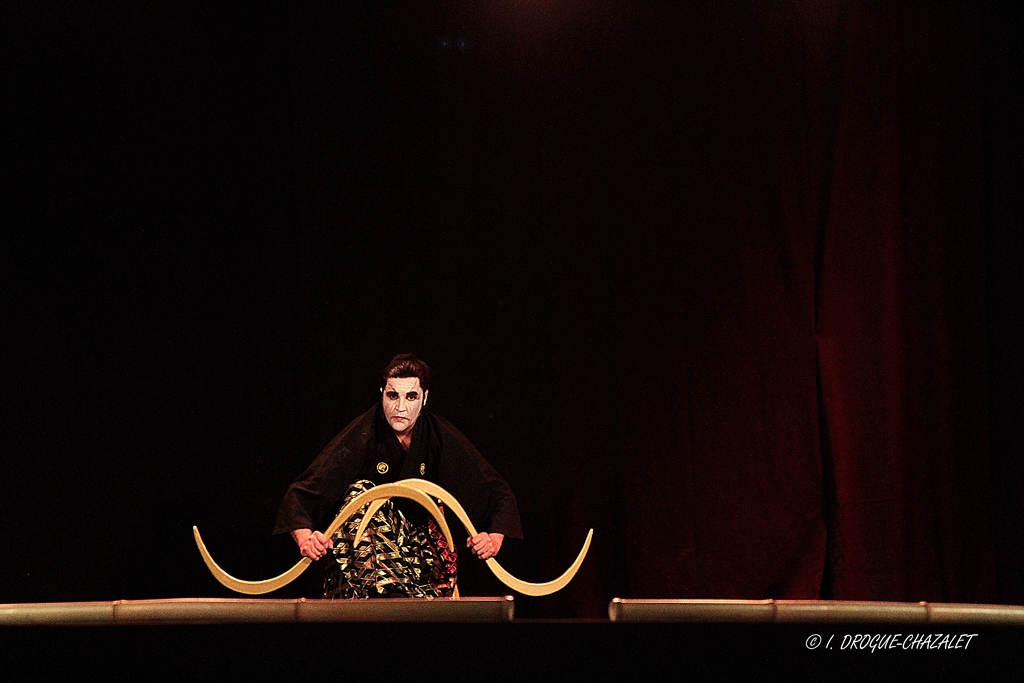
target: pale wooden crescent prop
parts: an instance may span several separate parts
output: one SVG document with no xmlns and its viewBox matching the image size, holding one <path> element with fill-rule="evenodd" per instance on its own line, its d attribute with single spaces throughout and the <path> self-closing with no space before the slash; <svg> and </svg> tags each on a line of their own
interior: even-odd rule
<svg viewBox="0 0 1024 683">
<path fill-rule="evenodd" d="M 406 479 L 396 483 L 377 486 L 361 494 L 344 506 L 323 535 L 329 537 L 356 512 L 367 504 L 371 505 L 357 531 L 354 544 L 358 543 L 370 519 L 386 498 L 396 497 L 408 498 L 421 504 L 431 513 L 451 547 L 455 547 L 448 527 L 441 512 L 430 496 L 434 496 L 451 509 L 472 536 L 477 536 L 477 531 L 463 508 L 449 492 L 432 482 L 416 479 Z M 198 530 L 194 525 L 193 529 L 196 542 L 204 561 L 216 579 L 225 586 L 237 592 L 253 595 L 265 594 L 285 586 L 302 574 L 311 563 L 310 558 L 304 558 L 286 572 L 276 577 L 261 581 L 240 580 L 228 574 L 213 560 L 201 538 Z M 510 588 L 525 595 L 536 596 L 548 595 L 562 589 L 572 580 L 586 556 L 593 536 L 591 528 L 580 552 L 570 567 L 559 577 L 549 582 L 533 583 L 523 581 L 511 575 L 493 557 L 486 560 L 486 564 L 500 581 Z"/>
<path fill-rule="evenodd" d="M 344 506 L 323 535 L 329 537 L 361 508 L 378 500 L 393 497 L 402 497 L 411 499 L 423 505 L 434 518 L 451 547 L 455 547 L 449 528 L 436 504 L 427 495 L 418 489 L 396 483 L 377 486 L 357 496 Z M 289 584 L 304 572 L 313 561 L 305 557 L 290 569 L 277 577 L 260 581 L 249 581 L 235 578 L 222 569 L 213 559 L 202 540 L 198 528 L 194 526 L 193 531 L 196 542 L 205 563 L 216 579 L 225 586 L 237 592 L 253 595 L 265 594 Z"/>
<path fill-rule="evenodd" d="M 522 594 L 532 596 L 541 596 L 551 594 L 563 588 L 572 580 L 585 558 L 592 539 L 593 529 L 590 529 L 582 549 L 570 567 L 560 576 L 552 581 L 541 583 L 532 583 L 521 580 L 513 576 L 492 557 L 484 561 L 499 580 L 510 588 Z M 453 495 L 433 482 L 417 479 L 406 479 L 404 483 L 439 499 L 445 505 L 449 507 L 462 523 L 471 536 L 476 536 L 477 532 L 468 515 Z"/>
</svg>

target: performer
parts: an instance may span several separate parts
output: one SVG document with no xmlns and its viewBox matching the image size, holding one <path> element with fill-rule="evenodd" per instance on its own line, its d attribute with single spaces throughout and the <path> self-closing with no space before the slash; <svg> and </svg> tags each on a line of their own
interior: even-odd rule
<svg viewBox="0 0 1024 683">
<path fill-rule="evenodd" d="M 346 502 L 373 486 L 409 478 L 429 479 L 449 491 L 461 503 L 477 527 L 486 531 L 467 539 L 466 544 L 478 558 L 486 559 L 498 553 L 505 537 L 522 538 L 521 524 L 515 498 L 506 482 L 453 425 L 425 408 L 429 393 L 430 367 L 412 354 L 398 354 L 382 372 L 382 401 L 346 427 L 289 488 L 280 508 L 274 533 L 290 532 L 302 555 L 316 561 L 330 552 L 333 560 L 325 571 L 324 597 L 444 597 L 452 595 L 457 576 L 457 550 L 449 546 L 431 517 L 416 503 L 399 499 L 390 500 L 374 515 L 358 547 L 351 547 L 362 513 L 356 515 L 329 539 L 320 532 Z"/>
</svg>

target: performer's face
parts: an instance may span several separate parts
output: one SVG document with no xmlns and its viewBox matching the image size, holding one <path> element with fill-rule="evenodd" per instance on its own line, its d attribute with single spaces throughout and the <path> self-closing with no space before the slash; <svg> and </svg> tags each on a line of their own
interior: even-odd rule
<svg viewBox="0 0 1024 683">
<path fill-rule="evenodd" d="M 396 433 L 405 433 L 412 429 L 417 420 L 428 392 L 421 390 L 419 378 L 389 378 L 383 390 L 383 407 L 387 420 Z"/>
</svg>

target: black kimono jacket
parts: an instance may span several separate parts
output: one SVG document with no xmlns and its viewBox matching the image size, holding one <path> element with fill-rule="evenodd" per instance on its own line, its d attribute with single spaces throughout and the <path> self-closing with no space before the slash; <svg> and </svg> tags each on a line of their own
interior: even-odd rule
<svg viewBox="0 0 1024 683">
<path fill-rule="evenodd" d="M 306 470 L 289 488 L 280 507 L 274 530 L 275 535 L 303 528 L 323 531 L 339 511 L 341 501 L 348 487 L 358 479 L 367 479 L 378 485 L 408 478 L 427 479 L 448 490 L 462 505 L 479 531 L 502 534 L 512 538 L 522 538 L 521 524 L 515 498 L 509 486 L 460 431 L 446 420 L 426 410 L 422 411 L 414 427 L 409 452 L 402 447 L 378 404 L 354 421 L 332 440 Z M 396 499 L 396 503 L 414 524 L 426 520 L 427 513 L 415 502 Z"/>
</svg>

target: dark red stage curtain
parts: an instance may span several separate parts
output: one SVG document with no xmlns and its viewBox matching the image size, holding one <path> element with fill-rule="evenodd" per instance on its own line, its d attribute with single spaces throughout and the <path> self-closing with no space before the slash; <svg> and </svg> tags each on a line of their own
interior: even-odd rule
<svg viewBox="0 0 1024 683">
<path fill-rule="evenodd" d="M 602 579 L 636 597 L 830 598 L 888 600 L 994 600 L 991 476 L 987 440 L 985 356 L 983 181 L 977 9 L 949 3 L 921 3 L 899 9 L 883 2 L 804 7 L 782 2 L 749 23 L 755 48 L 737 60 L 749 113 L 726 105 L 731 161 L 719 166 L 707 213 L 685 216 L 698 230 L 643 235 L 622 259 L 614 348 L 605 351 L 618 376 L 618 444 L 624 465 L 613 473 L 575 480 L 602 492 L 617 477 L 622 494 L 606 501 L 621 513 L 619 546 L 628 558 L 625 576 Z M 600 510 L 601 501 L 591 500 L 580 509 Z"/>
<path fill-rule="evenodd" d="M 846 26 L 847 51 L 823 244 L 817 337 L 834 503 L 830 528 L 831 590 L 840 598 L 919 600 L 991 599 L 994 595 L 991 476 L 988 454 L 985 381 L 984 232 L 980 75 L 977 61 L 978 29 L 974 12 L 938 5 L 910 16 L 879 9 L 854 15 Z"/>
<path fill-rule="evenodd" d="M 302 243 L 309 377 L 315 410 L 335 410 L 335 402 L 314 396 L 320 371 L 355 377 L 335 359 L 365 357 L 381 346 L 409 344 L 450 374 L 436 405 L 477 443 L 516 489 L 524 515 L 526 575 L 537 581 L 558 575 L 574 557 L 588 527 L 596 528 L 595 544 L 576 580 L 562 594 L 523 606 L 522 616 L 601 616 L 610 597 L 775 598 L 995 600 L 994 515 L 986 398 L 985 223 L 982 16 L 969 4 L 863 2 L 621 3 L 610 0 L 574 23 L 556 45 L 527 46 L 499 37 L 462 71 L 416 70 L 420 107 L 403 110 L 404 86 L 381 100 L 382 113 L 344 128 L 333 121 L 348 105 L 339 78 L 358 84 L 341 61 L 316 63 L 320 79 L 299 93 L 298 188 Z M 422 287 L 376 283 L 396 228 L 413 221 L 403 238 L 423 265 Z M 333 46 L 334 32 L 311 14 L 303 34 Z M 393 148 L 352 135 L 382 117 L 379 133 Z M 308 421 L 329 438 L 330 416 L 317 414 Z M 382 314 L 394 299 L 409 303 L 400 316 Z M 424 125 L 420 110 L 433 111 L 438 121 Z M 375 337 L 345 333 L 380 328 Z"/>
</svg>

